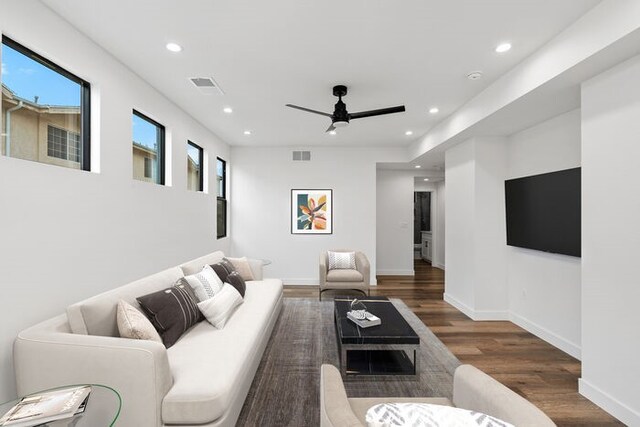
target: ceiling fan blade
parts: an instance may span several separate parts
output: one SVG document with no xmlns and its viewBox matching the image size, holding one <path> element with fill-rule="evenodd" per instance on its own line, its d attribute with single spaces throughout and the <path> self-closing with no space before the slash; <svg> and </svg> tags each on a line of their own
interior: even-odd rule
<svg viewBox="0 0 640 427">
<path fill-rule="evenodd" d="M 315 110 L 310 109 L 303 107 L 298 106 L 290 104 L 286 104 L 286 106 L 292 108 L 308 112 L 325 116 L 330 117 L 332 117 L 332 114 L 322 112 Z"/>
<path fill-rule="evenodd" d="M 404 112 L 406 107 L 403 105 L 402 106 L 392 107 L 380 109 L 366 111 L 354 113 L 350 113 L 349 116 L 350 119 L 356 119 L 369 117 L 382 115 L 395 113 Z"/>
<path fill-rule="evenodd" d="M 334 125 L 333 126 L 333 122 L 329 127 L 325 132 L 325 133 L 333 131 L 336 129 Z"/>
</svg>

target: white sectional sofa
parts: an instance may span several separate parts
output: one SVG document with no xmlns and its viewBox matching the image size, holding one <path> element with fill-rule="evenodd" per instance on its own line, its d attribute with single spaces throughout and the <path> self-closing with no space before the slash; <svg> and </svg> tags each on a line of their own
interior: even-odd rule
<svg viewBox="0 0 640 427">
<path fill-rule="evenodd" d="M 236 422 L 282 306 L 282 281 L 275 279 L 262 279 L 262 261 L 250 261 L 256 281 L 248 281 L 244 300 L 222 330 L 216 329 L 206 321 L 200 322 L 184 335 L 168 350 L 159 342 L 119 338 L 116 320 L 116 303 L 121 298 L 137 306 L 136 297 L 172 286 L 180 277 L 198 272 L 204 265 L 216 263 L 224 256 L 220 251 L 163 271 L 72 305 L 62 314 L 21 332 L 14 344 L 14 364 L 19 395 L 66 384 L 93 383 L 109 385 L 118 391 L 124 401 L 118 425 L 139 427 L 172 425 L 189 426 L 233 426 Z"/>
</svg>

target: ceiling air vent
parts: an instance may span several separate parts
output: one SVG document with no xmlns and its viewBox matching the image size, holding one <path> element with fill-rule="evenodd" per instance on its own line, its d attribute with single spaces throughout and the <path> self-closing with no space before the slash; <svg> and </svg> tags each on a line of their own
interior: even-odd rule
<svg viewBox="0 0 640 427">
<path fill-rule="evenodd" d="M 310 161 L 311 159 L 311 152 L 309 151 L 293 151 L 293 160 L 296 161 Z"/>
<path fill-rule="evenodd" d="M 224 93 L 217 83 L 216 83 L 214 79 L 209 77 L 195 77 L 189 79 L 193 85 L 197 88 L 202 92 L 206 94 L 217 94 L 224 95 Z"/>
</svg>

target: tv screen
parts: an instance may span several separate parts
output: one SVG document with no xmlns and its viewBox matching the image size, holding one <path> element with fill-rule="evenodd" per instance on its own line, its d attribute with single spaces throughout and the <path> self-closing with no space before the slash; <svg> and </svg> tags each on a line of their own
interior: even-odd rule
<svg viewBox="0 0 640 427">
<path fill-rule="evenodd" d="M 579 257 L 581 256 L 581 171 L 579 167 L 550 173 L 509 180 L 505 181 L 505 193 L 507 245 Z"/>
</svg>

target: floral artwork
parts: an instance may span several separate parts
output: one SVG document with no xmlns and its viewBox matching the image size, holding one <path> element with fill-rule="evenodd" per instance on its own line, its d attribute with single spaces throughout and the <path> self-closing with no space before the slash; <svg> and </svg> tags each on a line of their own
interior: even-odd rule
<svg viewBox="0 0 640 427">
<path fill-rule="evenodd" d="M 317 189 L 309 190 L 299 190 L 293 189 L 291 195 L 292 234 L 332 234 L 332 190 L 321 190 Z"/>
</svg>

